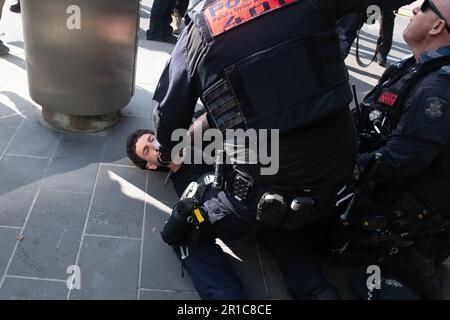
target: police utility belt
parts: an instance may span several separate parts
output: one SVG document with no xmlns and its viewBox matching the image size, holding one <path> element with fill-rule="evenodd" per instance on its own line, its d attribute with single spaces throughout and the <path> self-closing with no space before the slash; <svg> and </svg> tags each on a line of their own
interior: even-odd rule
<svg viewBox="0 0 450 320">
<path fill-rule="evenodd" d="M 246 173 L 240 170 L 234 165 L 216 165 L 214 187 L 219 188 L 225 192 L 228 196 L 240 204 L 246 206 L 252 213 L 256 208 L 256 223 L 258 228 L 278 228 L 288 230 L 292 230 L 300 228 L 320 219 L 333 210 L 336 198 L 336 188 L 314 188 L 295 186 L 266 186 L 259 183 L 252 177 Z"/>
</svg>

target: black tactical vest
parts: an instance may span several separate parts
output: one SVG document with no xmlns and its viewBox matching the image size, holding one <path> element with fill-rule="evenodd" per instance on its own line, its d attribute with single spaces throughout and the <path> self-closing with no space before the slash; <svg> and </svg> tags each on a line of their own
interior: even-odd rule
<svg viewBox="0 0 450 320">
<path fill-rule="evenodd" d="M 332 115 L 348 107 L 352 97 L 348 82 L 348 74 L 339 49 L 339 41 L 335 31 L 335 22 L 318 8 L 317 1 L 309 0 L 219 0 L 190 15 L 201 35 L 203 46 L 202 52 L 195 63 L 196 86 L 202 101 L 214 122 L 215 126 L 221 130 L 237 128 L 278 129 L 282 133 L 292 129 L 301 128 Z"/>
<path fill-rule="evenodd" d="M 446 65 L 450 65 L 450 57 L 443 57 L 435 59 L 421 65 L 416 66 L 414 56 L 397 64 L 391 65 L 384 73 L 375 87 L 366 97 L 362 105 L 362 111 L 360 116 L 359 123 L 364 123 L 359 129 L 374 129 L 383 136 L 389 135 L 396 127 L 400 119 L 405 104 L 411 91 L 419 81 L 428 75 Z"/>
</svg>

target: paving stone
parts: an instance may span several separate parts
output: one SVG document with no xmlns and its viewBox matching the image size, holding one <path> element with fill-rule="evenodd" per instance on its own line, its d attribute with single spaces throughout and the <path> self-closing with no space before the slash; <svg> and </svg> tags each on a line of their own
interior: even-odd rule
<svg viewBox="0 0 450 320">
<path fill-rule="evenodd" d="M 20 241 L 8 273 L 10 275 L 59 279 L 66 279 L 68 276 L 66 272 L 68 266 L 73 265 L 75 262 L 81 238 L 91 196 L 83 194 L 42 190 L 37 199 L 23 233 L 24 239 Z"/>
<path fill-rule="evenodd" d="M 64 134 L 62 137 L 48 171 L 47 177 L 43 185 L 44 188 L 67 191 L 92 193 L 100 159 L 105 137 L 92 135 L 74 135 Z"/>
<path fill-rule="evenodd" d="M 57 145 L 58 140 L 61 134 L 44 127 L 40 121 L 40 116 L 35 110 L 29 113 L 27 118 L 21 126 L 14 137 L 6 152 L 10 154 L 47 157 L 51 157 Z"/>
<path fill-rule="evenodd" d="M 42 280 L 15 278 L 6 278 L 4 283 L 0 291 L 0 300 L 65 300 L 67 295 L 67 286 L 65 282 L 61 282 Z"/>
<path fill-rule="evenodd" d="M 156 85 L 150 85 L 140 84 L 135 86 L 135 93 L 128 105 L 121 109 L 121 112 L 124 116 L 138 118 L 147 119 L 147 124 L 142 128 L 153 128 L 152 116 L 153 108 L 153 100 L 152 102 L 154 87 L 155 89 Z"/>
<path fill-rule="evenodd" d="M 0 93 L 0 126 L 12 126 L 16 127 L 25 119 L 27 114 L 31 108 L 31 104 L 26 100 L 20 96 L 16 93 L 11 91 L 6 91 L 2 90 Z"/>
<path fill-rule="evenodd" d="M 151 127 L 151 120 L 131 118 L 124 117 L 120 122 L 110 129 L 109 128 L 102 159 L 102 163 L 111 163 L 124 165 L 135 166 L 128 157 L 126 151 L 126 145 L 128 136 L 138 129 L 147 129 Z"/>
<path fill-rule="evenodd" d="M 143 216 L 146 175 L 145 171 L 136 168 L 132 168 L 102 165 L 100 171 L 98 180 L 94 194 L 94 198 L 88 222 L 87 233 L 96 234 L 127 237 L 140 238 L 142 233 Z"/>
<path fill-rule="evenodd" d="M 17 241 L 16 236 L 20 233 L 20 229 L 14 229 L 10 228 L 0 227 L 0 279 L 4 273 L 10 258 L 15 245 Z"/>
<path fill-rule="evenodd" d="M 25 219 L 37 191 L 39 179 L 41 179 L 48 164 L 49 160 L 44 159 L 10 156 L 5 155 L 0 162 L 0 171 L 2 176 L 0 180 L 0 225 L 15 226 L 23 226 Z"/>
<path fill-rule="evenodd" d="M 200 299 L 199 295 L 195 292 L 168 291 L 154 290 L 140 290 L 140 295 L 139 299 L 142 300 L 200 300 Z"/>
<path fill-rule="evenodd" d="M 144 239 L 141 284 L 141 288 L 155 289 L 185 291 L 196 291 L 187 272 L 184 277 L 181 277 L 181 263 L 170 246 L 163 242 L 160 233 L 171 211 L 171 206 L 163 208 L 158 208 L 147 204 Z"/>
<path fill-rule="evenodd" d="M 170 57 L 170 53 L 174 46 L 170 44 L 153 41 L 144 41 L 139 42 L 140 51 L 142 48 L 147 49 L 151 49 L 157 46 L 167 52 L 164 55 L 160 53 L 154 58 L 150 58 L 143 56 L 139 58 L 138 63 L 138 67 L 136 71 L 136 81 L 137 85 L 146 85 L 155 86 L 158 82 L 160 78 L 166 64 Z"/>
<path fill-rule="evenodd" d="M 6 147 L 10 141 L 16 130 L 16 127 L 1 127 L 0 125 L 0 156 L 2 155 Z"/>
<path fill-rule="evenodd" d="M 133 299 L 137 299 L 139 261 L 140 247 L 141 242 L 136 240 L 85 236 L 83 242 L 79 265 L 81 272 L 81 290 L 72 290 L 70 299 L 119 299 L 124 300 Z"/>
<path fill-rule="evenodd" d="M 174 189 L 172 181 L 171 182 L 170 178 L 166 186 L 164 186 L 164 182 L 168 174 L 167 172 L 155 172 L 149 171 L 149 176 L 147 186 L 147 191 L 148 195 L 162 202 L 176 202 L 180 201 Z"/>
</svg>

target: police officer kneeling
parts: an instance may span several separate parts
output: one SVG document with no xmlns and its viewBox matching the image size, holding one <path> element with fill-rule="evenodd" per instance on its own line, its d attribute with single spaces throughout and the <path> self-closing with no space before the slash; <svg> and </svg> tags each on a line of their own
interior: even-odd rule
<svg viewBox="0 0 450 320">
<path fill-rule="evenodd" d="M 367 263 L 381 265 L 381 272 L 397 277 L 418 291 L 424 299 L 442 299 L 442 284 L 435 268 L 449 256 L 450 186 L 450 6 L 450 0 L 425 0 L 421 7 L 414 8 L 414 16 L 402 35 L 414 53 L 412 57 L 388 68 L 377 85 L 365 99 L 359 112 L 358 124 L 360 140 L 360 154 L 357 161 L 360 171 L 372 163 L 375 154 L 384 158 L 373 176 L 374 183 L 368 184 L 360 200 L 360 204 L 349 220 L 354 226 L 364 228 L 365 237 L 353 230 L 354 234 L 342 242 L 347 244 L 341 255 L 345 252 L 354 259 L 358 253 Z M 364 257 L 363 253 L 373 253 Z"/>
<path fill-rule="evenodd" d="M 180 36 L 172 54 L 171 60 L 162 75 L 155 94 L 154 125 L 159 147 L 158 154 L 160 165 L 171 163 L 171 152 L 178 142 L 170 140 L 173 130 L 189 126 L 198 98 L 202 100 L 208 114 L 207 125 L 226 133 L 229 129 L 279 130 L 279 171 L 274 175 L 261 175 L 261 162 L 250 164 L 235 163 L 231 168 L 218 169 L 216 188 L 209 188 L 196 200 L 184 200 L 175 207 L 173 221 L 194 223 L 195 229 L 207 221 L 213 225 L 214 236 L 189 238 L 178 240 L 166 235 L 172 228 L 165 227 L 164 238 L 174 246 L 202 299 L 243 299 L 247 298 L 240 281 L 233 272 L 226 255 L 214 241 L 215 235 L 225 241 L 247 234 L 253 229 L 259 229 L 258 238 L 273 255 L 279 264 L 292 297 L 300 299 L 339 299 L 336 288 L 326 281 L 314 255 L 313 237 L 321 239 L 328 226 L 328 218 L 332 217 L 337 190 L 351 181 L 356 158 L 356 136 L 349 108 L 352 97 L 348 82 L 348 73 L 340 54 L 339 43 L 335 30 L 336 21 L 345 14 L 359 11 L 371 4 L 379 4 L 388 7 L 390 1 L 287 0 L 235 1 L 202 1 L 190 14 L 192 21 Z"/>
</svg>

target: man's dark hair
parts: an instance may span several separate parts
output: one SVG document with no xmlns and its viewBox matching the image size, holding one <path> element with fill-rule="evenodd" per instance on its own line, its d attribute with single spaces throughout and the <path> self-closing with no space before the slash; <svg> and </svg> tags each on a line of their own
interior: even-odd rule
<svg viewBox="0 0 450 320">
<path fill-rule="evenodd" d="M 139 157 L 136 153 L 136 144 L 138 140 L 142 135 L 146 134 L 150 134 L 154 135 L 154 131 L 147 129 L 138 129 L 128 137 L 127 142 L 126 148 L 127 150 L 127 154 L 131 161 L 138 167 L 142 169 L 146 169 L 147 161 Z"/>
</svg>

